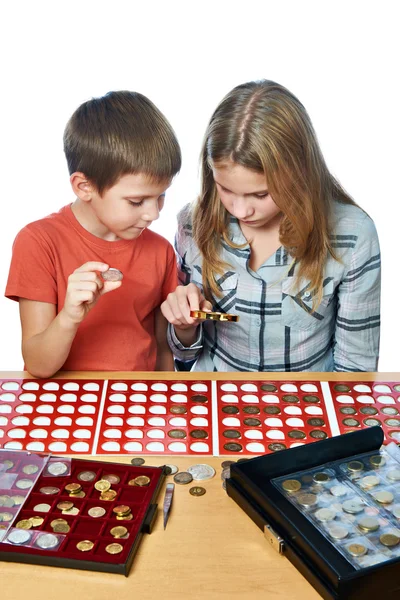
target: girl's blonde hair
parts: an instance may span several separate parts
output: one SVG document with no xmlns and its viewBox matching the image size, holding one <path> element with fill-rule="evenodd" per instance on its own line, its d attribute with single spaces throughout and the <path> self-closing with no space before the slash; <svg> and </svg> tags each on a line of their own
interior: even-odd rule
<svg viewBox="0 0 400 600">
<path fill-rule="evenodd" d="M 311 281 L 308 289 L 314 296 L 314 308 L 320 303 L 323 291 L 323 266 L 329 254 L 336 259 L 330 236 L 330 214 L 333 200 L 349 204 L 356 204 L 329 171 L 323 157 L 310 119 L 305 109 L 298 99 L 284 87 L 272 81 L 263 80 L 243 84 L 236 87 L 223 99 L 212 116 L 206 132 L 201 155 L 202 179 L 201 193 L 193 209 L 193 235 L 203 257 L 202 275 L 205 293 L 209 298 L 211 293 L 218 297 L 222 294 L 216 282 L 216 276 L 223 274 L 228 265 L 221 260 L 220 253 L 222 241 L 232 247 L 237 247 L 228 237 L 229 214 L 220 201 L 213 177 L 212 166 L 229 161 L 266 175 L 269 193 L 283 214 L 280 229 L 280 241 L 293 257 L 298 265 L 296 276 Z"/>
</svg>

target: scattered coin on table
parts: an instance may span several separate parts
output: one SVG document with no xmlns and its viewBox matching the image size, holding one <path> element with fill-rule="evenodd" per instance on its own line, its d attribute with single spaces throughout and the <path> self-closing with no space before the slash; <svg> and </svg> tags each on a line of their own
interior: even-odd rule
<svg viewBox="0 0 400 600">
<path fill-rule="evenodd" d="M 175 483 L 180 484 L 182 485 L 187 484 L 193 481 L 193 479 L 192 475 L 188 472 L 180 472 L 175 475 L 173 479 L 174 479 Z"/>
<path fill-rule="evenodd" d="M 177 470 L 179 470 L 177 466 L 172 464 L 166 464 L 165 467 L 167 476 L 168 475 L 173 475 L 179 471 Z"/>
<path fill-rule="evenodd" d="M 136 458 L 131 459 L 131 464 L 134 466 L 140 466 L 144 464 L 145 462 L 144 458 L 138 457 Z"/>
<path fill-rule="evenodd" d="M 206 493 L 206 489 L 202 487 L 198 486 L 194 486 L 189 489 L 189 493 L 194 496 L 202 496 Z"/>
<path fill-rule="evenodd" d="M 193 476 L 193 480 L 206 480 L 210 479 L 215 476 L 215 469 L 207 464 L 197 464 L 190 466 L 186 471 Z"/>
</svg>

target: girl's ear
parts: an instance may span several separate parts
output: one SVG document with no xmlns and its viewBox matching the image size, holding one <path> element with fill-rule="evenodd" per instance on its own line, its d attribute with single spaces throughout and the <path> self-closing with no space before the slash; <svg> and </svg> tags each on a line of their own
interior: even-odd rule
<svg viewBox="0 0 400 600">
<path fill-rule="evenodd" d="M 91 200 L 94 192 L 94 188 L 87 178 L 84 173 L 80 172 L 74 172 L 70 177 L 70 182 L 73 190 L 76 196 L 83 201 L 87 202 Z"/>
</svg>

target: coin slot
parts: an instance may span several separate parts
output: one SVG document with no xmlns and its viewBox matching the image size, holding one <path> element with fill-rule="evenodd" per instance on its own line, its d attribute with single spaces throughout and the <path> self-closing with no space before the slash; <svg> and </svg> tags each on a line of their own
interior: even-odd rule
<svg viewBox="0 0 400 600">
<path fill-rule="evenodd" d="M 130 441 L 130 442 L 125 443 L 123 447 L 126 450 L 129 452 L 141 452 L 143 449 L 143 447 L 141 443 L 139 442 L 134 442 Z M 158 444 L 163 447 L 163 446 L 162 444 Z"/>
<path fill-rule="evenodd" d="M 143 405 L 137 404 L 139 405 L 132 405 L 128 407 L 128 412 L 132 414 L 144 414 L 146 413 L 146 409 Z"/>
<path fill-rule="evenodd" d="M 125 413 L 125 409 L 123 406 L 117 405 L 112 405 L 107 408 L 107 412 L 114 415 L 117 414 L 123 414 Z M 144 410 L 143 411 L 144 413 Z"/>
<path fill-rule="evenodd" d="M 238 398 L 236 395 L 230 394 L 226 394 L 221 397 L 221 399 L 222 401 L 228 403 L 238 403 Z"/>
<path fill-rule="evenodd" d="M 197 406 L 193 406 L 190 408 L 190 412 L 193 414 L 200 415 L 204 415 L 208 414 L 208 409 L 206 406 L 198 405 Z"/>
<path fill-rule="evenodd" d="M 110 402 L 120 402 L 125 403 L 127 400 L 125 395 L 123 394 L 115 393 L 117 394 L 111 394 L 109 397 Z M 141 395 L 136 395 L 139 396 L 143 396 Z M 144 400 L 140 400 L 141 402 L 142 401 Z M 139 400 L 135 400 L 138 401 L 139 401 Z"/>
<path fill-rule="evenodd" d="M 134 394 L 130 395 L 129 400 L 133 402 L 139 403 L 143 403 L 147 401 L 147 399 L 146 395 L 137 393 L 139 394 Z M 125 399 L 125 396 L 124 397 Z"/>
<path fill-rule="evenodd" d="M 359 395 L 361 396 L 357 396 L 356 398 L 359 403 L 366 404 L 374 404 L 375 401 L 374 401 L 373 397 L 366 395 Z"/>
<path fill-rule="evenodd" d="M 187 426 L 187 419 L 182 417 L 173 417 L 169 419 L 169 424 L 174 427 L 183 427 Z"/>
<path fill-rule="evenodd" d="M 92 434 L 91 435 L 91 431 L 87 429 L 78 429 L 74 431 L 73 432 L 73 437 L 80 439 L 90 439 Z"/>
<path fill-rule="evenodd" d="M 246 450 L 252 453 L 260 454 L 264 454 L 266 451 L 265 447 L 263 444 L 255 442 L 251 442 L 247 444 L 246 445 Z"/>
<path fill-rule="evenodd" d="M 141 417 L 129 417 L 126 421 L 126 423 L 130 426 L 144 426 L 145 422 L 145 420 Z M 123 425 L 123 420 L 121 419 L 117 419 L 121 422 L 117 423 L 113 423 L 116 425 Z M 155 421 L 164 421 L 163 419 L 159 418 L 154 418 Z M 151 424 L 150 421 L 154 420 L 149 418 L 149 424 Z"/>
<path fill-rule="evenodd" d="M 390 396 L 378 396 L 376 400 L 379 402 L 379 403 L 388 405 L 389 404 L 395 404 L 395 399 Z"/>
<path fill-rule="evenodd" d="M 80 442 L 74 442 L 71 446 L 71 450 L 75 452 L 80 453 L 88 452 L 90 448 L 88 443 L 78 441 Z"/>
<path fill-rule="evenodd" d="M 373 388 L 375 392 L 380 393 L 391 393 L 391 388 L 387 385 L 382 384 L 374 385 L 374 387 Z"/>
<path fill-rule="evenodd" d="M 270 439 L 276 439 L 281 440 L 285 439 L 284 433 L 281 431 L 272 429 L 266 432 L 266 437 L 268 437 Z"/>
<path fill-rule="evenodd" d="M 286 419 L 286 425 L 290 426 L 291 427 L 304 427 L 304 422 L 302 419 L 294 418 L 295 417 Z"/>
<path fill-rule="evenodd" d="M 25 430 L 17 428 L 16 429 L 12 429 L 8 431 L 8 437 L 15 439 L 23 439 L 26 437 L 26 433 Z M 46 435 L 47 437 L 47 432 Z"/>
<path fill-rule="evenodd" d="M 259 440 L 263 439 L 263 433 L 261 432 L 262 431 L 249 429 L 244 432 L 244 436 L 249 439 Z"/>
<path fill-rule="evenodd" d="M 89 402 L 96 403 L 98 399 L 96 395 L 94 394 L 88 393 L 86 393 L 80 396 L 81 401 L 85 402 Z"/>
<path fill-rule="evenodd" d="M 113 438 L 120 439 L 122 436 L 122 434 L 120 430 L 118 429 L 108 429 L 104 431 L 103 434 L 105 438 Z"/>
<path fill-rule="evenodd" d="M 0 405 L 0 414 L 8 414 L 12 412 L 12 407 L 9 405 Z"/>
<path fill-rule="evenodd" d="M 126 437 L 130 439 L 135 438 L 139 439 L 143 438 L 143 430 L 137 429 L 129 429 L 124 432 Z M 160 431 L 161 430 L 151 430 L 146 433 L 148 434 L 147 435 L 152 438 L 158 438 L 163 437 L 165 436 L 153 435 L 153 434 Z M 150 431 L 151 431 L 152 435 L 150 435 Z"/>
<path fill-rule="evenodd" d="M 71 529 L 71 533 L 76 535 L 81 534 L 86 537 L 87 536 L 99 536 L 101 531 L 104 526 L 104 519 L 98 519 L 90 517 L 88 518 L 80 518 L 76 520 Z"/>
<path fill-rule="evenodd" d="M 245 383 L 246 384 L 242 384 L 240 387 L 241 390 L 247 392 L 257 392 L 258 390 L 256 385 L 255 384 Z"/>
<path fill-rule="evenodd" d="M 72 419 L 69 417 L 62 416 L 64 417 L 59 417 L 54 420 L 54 424 L 61 427 L 70 426 L 72 425 Z M 40 417 L 36 419 L 34 419 L 34 423 L 37 425 L 50 425 L 51 420 L 47 417 Z M 48 423 L 42 421 L 48 420 Z M 37 422 L 40 420 L 42 422 Z"/>
<path fill-rule="evenodd" d="M 57 408 L 57 412 L 61 414 L 74 414 L 75 410 L 75 407 L 70 405 L 62 405 L 58 407 Z M 53 407 L 49 407 L 52 409 L 51 412 L 54 410 Z M 50 412 L 46 410 L 47 411 L 40 411 L 43 412 Z M 37 408 L 38 412 L 40 407 Z"/>
<path fill-rule="evenodd" d="M 230 427 L 240 426 L 241 424 L 241 423 L 240 419 L 233 417 L 227 417 L 222 420 L 223 425 Z"/>
<path fill-rule="evenodd" d="M 23 402 L 35 402 L 36 400 L 36 395 L 32 393 L 23 393 L 19 395 L 19 400 L 21 400 Z"/>
<path fill-rule="evenodd" d="M 295 442 L 290 444 L 290 448 L 293 448 L 305 445 L 305 443 L 301 442 Z"/>
<path fill-rule="evenodd" d="M 175 403 L 187 403 L 187 396 L 182 394 L 175 394 L 170 397 L 170 400 Z"/>
<path fill-rule="evenodd" d="M 301 385 L 300 388 L 303 392 L 311 393 L 314 392 L 318 392 L 318 389 L 316 385 L 307 383 Z"/>
<path fill-rule="evenodd" d="M 39 390 L 39 384 L 36 382 L 26 382 L 21 385 L 22 389 L 30 391 L 34 391 Z"/>
<path fill-rule="evenodd" d="M 83 385 L 83 389 L 86 391 L 99 391 L 100 387 L 98 383 L 92 382 L 88 382 Z"/>
<path fill-rule="evenodd" d="M 79 389 L 79 384 L 76 382 L 65 382 L 67 383 L 63 384 L 62 388 L 67 391 L 78 391 Z"/>
<path fill-rule="evenodd" d="M 230 383 L 225 383 L 221 385 L 221 390 L 227 392 L 237 392 L 238 390 L 238 388 L 236 384 Z"/>
<path fill-rule="evenodd" d="M 33 441 L 35 442 L 30 442 L 26 445 L 26 449 L 30 451 L 37 452 L 43 452 L 45 449 L 45 445 L 41 442 Z"/>
<path fill-rule="evenodd" d="M 153 414 L 166 414 L 166 407 L 164 406 L 159 406 L 155 405 L 157 406 L 150 406 L 149 408 L 149 412 Z"/>
<path fill-rule="evenodd" d="M 358 384 L 353 387 L 354 391 L 361 393 L 369 393 L 372 391 L 370 387 L 370 386 L 363 384 Z"/>
<path fill-rule="evenodd" d="M 242 396 L 241 400 L 246 403 L 259 403 L 259 400 L 257 396 L 255 395 L 247 394 Z"/>
<path fill-rule="evenodd" d="M 111 442 L 109 441 L 104 443 L 101 446 L 102 450 L 106 451 L 107 452 L 119 452 L 121 448 L 120 449 L 120 444 L 114 441 Z"/>
<path fill-rule="evenodd" d="M 19 413 L 20 414 L 32 414 L 33 412 L 33 406 L 28 404 L 25 405 L 23 404 L 16 407 L 15 406 L 15 411 Z"/>
<path fill-rule="evenodd" d="M 186 384 L 180 383 L 176 383 L 171 385 L 171 390 L 178 392 L 184 392 L 188 390 L 188 388 Z"/>
<path fill-rule="evenodd" d="M 310 415 L 323 415 L 323 411 L 320 407 L 314 406 L 308 406 L 304 408 L 305 413 L 306 413 Z"/>
<path fill-rule="evenodd" d="M 39 399 L 44 402 L 56 402 L 57 398 L 56 394 L 50 393 L 44 393 L 39 396 Z"/>
<path fill-rule="evenodd" d="M 354 401 L 352 397 L 351 396 L 343 395 L 338 395 L 336 398 L 336 399 L 339 403 L 343 403 L 354 404 Z M 360 398 L 359 396 L 358 398 Z"/>
<path fill-rule="evenodd" d="M 75 422 L 78 426 L 82 426 L 86 427 L 89 426 L 89 427 L 94 425 L 94 421 L 92 418 L 88 417 L 79 417 L 81 418 L 77 418 Z"/>
<path fill-rule="evenodd" d="M 4 426 L 8 424 L 8 419 L 5 417 L 0 417 L 0 426 Z"/>
<path fill-rule="evenodd" d="M 197 453 L 207 453 L 211 450 L 210 449 L 209 445 L 205 442 L 194 442 L 190 444 L 190 450 Z"/>
<path fill-rule="evenodd" d="M 270 418 L 265 419 L 264 424 L 268 427 L 282 427 L 283 425 L 283 424 L 282 420 L 278 418 L 274 418 L 270 417 Z"/>
<path fill-rule="evenodd" d="M 20 386 L 19 385 L 17 382 L 9 381 L 7 382 L 3 382 L 1 386 L 4 390 L 9 391 L 13 391 L 18 390 Z"/>
<path fill-rule="evenodd" d="M 67 446 L 65 443 L 61 442 L 53 442 L 49 444 L 49 450 L 53 452 L 66 452 L 67 450 Z"/>
<path fill-rule="evenodd" d="M 78 412 L 80 412 L 82 414 L 95 414 L 97 408 L 91 405 L 83 405 L 78 407 Z"/>
<path fill-rule="evenodd" d="M 9 393 L 5 393 L 0 395 L 0 400 L 4 402 L 14 402 L 16 397 L 15 398 L 15 394 Z"/>
<path fill-rule="evenodd" d="M 11 422 L 12 422 L 13 425 L 20 426 L 29 425 L 30 421 L 30 419 L 26 417 L 22 416 L 16 416 L 18 417 L 14 417 Z M 47 424 L 50 424 L 50 420 L 49 418 L 49 423 L 45 423 Z M 1 423 L 1 418 L 0 420 L 0 425 Z M 44 425 L 44 423 L 41 424 Z"/>
<path fill-rule="evenodd" d="M 157 393 L 156 394 L 152 394 L 150 397 L 150 401 L 154 402 L 165 403 L 167 402 L 167 397 L 165 394 L 161 394 Z"/>
<path fill-rule="evenodd" d="M 57 439 L 68 439 L 70 436 L 70 432 L 66 429 L 65 429 L 59 428 L 61 429 L 56 429 L 51 432 L 51 437 Z M 45 431 L 43 430 L 35 430 L 38 431 Z M 47 432 L 45 432 L 46 434 L 45 438 L 46 436 L 47 438 Z M 43 437 L 45 436 L 41 436 L 39 437 Z"/>
<path fill-rule="evenodd" d="M 197 427 L 206 427 L 210 424 L 209 423 L 208 419 L 201 417 L 195 417 L 190 420 L 190 424 Z"/>
<path fill-rule="evenodd" d="M 60 400 L 63 402 L 68 402 L 73 403 L 77 402 L 77 395 L 75 394 L 69 393 L 65 393 L 67 394 L 63 394 L 60 396 Z"/>
<path fill-rule="evenodd" d="M 147 384 L 143 383 L 135 383 L 131 385 L 131 389 L 134 391 L 147 391 L 148 389 L 148 388 Z"/>
<path fill-rule="evenodd" d="M 15 441 L 12 441 L 5 443 L 3 447 L 6 449 L 18 450 L 22 450 L 23 448 L 23 447 L 22 443 Z"/>
<path fill-rule="evenodd" d="M 163 443 L 159 442 L 151 442 L 146 445 L 146 450 L 156 453 L 159 452 L 164 452 L 165 448 Z M 125 447 L 126 449 L 126 444 Z"/>
<path fill-rule="evenodd" d="M 126 383 L 120 382 L 116 382 L 112 384 L 110 386 L 113 391 L 120 391 L 120 392 L 124 391 L 128 391 L 128 386 Z"/>
<path fill-rule="evenodd" d="M 284 407 L 284 411 L 286 414 L 293 415 L 300 415 L 302 414 L 302 410 L 300 407 L 296 406 L 286 406 Z"/>
<path fill-rule="evenodd" d="M 168 388 L 166 384 L 164 383 L 158 382 L 151 384 L 151 389 L 155 391 L 161 392 L 168 391 Z"/>
<path fill-rule="evenodd" d="M 47 426 L 51 425 L 51 420 L 49 417 L 45 417 L 41 416 L 33 419 L 33 424 L 37 425 L 38 426 Z M 65 426 L 65 423 L 57 423 L 57 418 L 55 421 L 55 424 L 63 425 L 64 424 Z M 66 419 L 66 417 L 62 417 L 61 419 Z"/>
<path fill-rule="evenodd" d="M 196 383 L 191 385 L 191 390 L 198 392 L 207 392 L 208 390 L 208 386 L 202 383 Z"/>
<path fill-rule="evenodd" d="M 284 392 L 297 392 L 298 390 L 297 386 L 293 384 L 282 384 L 280 387 L 280 389 Z"/>
<path fill-rule="evenodd" d="M 178 453 L 186 453 L 187 449 L 187 445 L 185 443 L 181 442 L 176 442 L 176 441 L 168 444 L 168 448 L 171 452 Z"/>
<path fill-rule="evenodd" d="M 263 402 L 270 403 L 279 403 L 279 397 L 274 395 L 268 394 L 267 395 L 263 395 L 261 399 Z"/>
</svg>

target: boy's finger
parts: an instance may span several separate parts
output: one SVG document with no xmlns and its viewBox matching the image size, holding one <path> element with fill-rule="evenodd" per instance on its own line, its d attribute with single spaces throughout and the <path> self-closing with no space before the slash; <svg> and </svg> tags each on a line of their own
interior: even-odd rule
<svg viewBox="0 0 400 600">
<path fill-rule="evenodd" d="M 75 270 L 74 272 L 96 271 L 104 272 L 108 270 L 109 266 L 105 263 L 93 261 L 91 261 L 84 264 Z"/>
<path fill-rule="evenodd" d="M 122 286 L 122 281 L 110 282 L 105 282 L 103 283 L 103 287 L 99 290 L 99 294 L 102 295 L 115 290 Z"/>
</svg>

